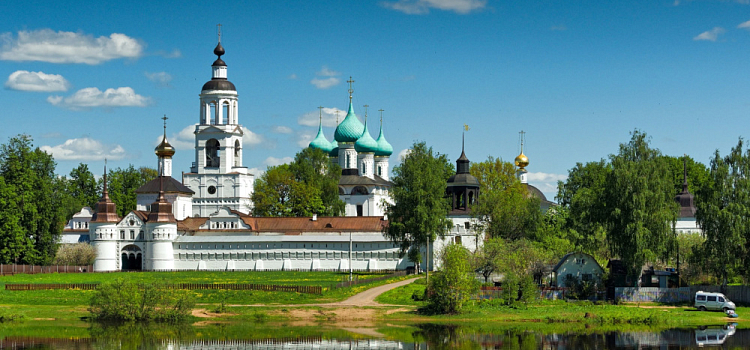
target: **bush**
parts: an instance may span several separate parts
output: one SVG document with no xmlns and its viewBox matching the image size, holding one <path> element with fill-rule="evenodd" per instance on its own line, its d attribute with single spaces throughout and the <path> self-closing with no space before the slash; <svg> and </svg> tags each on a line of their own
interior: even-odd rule
<svg viewBox="0 0 750 350">
<path fill-rule="evenodd" d="M 520 288 L 521 294 L 520 301 L 527 303 L 535 301 L 539 296 L 537 284 L 535 282 L 532 275 L 529 274 L 520 279 Z"/>
<path fill-rule="evenodd" d="M 582 281 L 578 278 L 571 275 L 567 275 L 564 280 L 564 285 L 569 291 L 569 296 L 574 299 L 581 300 L 587 300 L 595 297 L 598 290 L 599 285 L 594 281 Z"/>
<path fill-rule="evenodd" d="M 459 313 L 462 309 L 463 305 L 478 290 L 478 281 L 475 280 L 473 271 L 471 267 L 469 250 L 460 245 L 456 244 L 452 244 L 447 246 L 441 255 L 441 270 L 435 274 L 429 281 L 427 297 L 429 302 L 429 308 L 432 312 L 444 314 L 446 313 L 453 314 Z"/>
<path fill-rule="evenodd" d="M 54 259 L 53 264 L 60 265 L 83 266 L 92 265 L 96 257 L 96 252 L 93 246 L 87 243 L 77 243 L 73 244 L 64 244 L 60 245 Z"/>
<path fill-rule="evenodd" d="M 503 299 L 506 303 L 506 305 L 511 306 L 518 300 L 518 294 L 520 281 L 518 277 L 511 273 L 507 273 L 504 277 L 502 284 L 502 292 L 501 294 Z"/>
<path fill-rule="evenodd" d="M 112 282 L 101 284 L 90 301 L 89 310 L 95 319 L 111 321 L 150 321 L 173 322 L 184 320 L 189 316 L 195 303 L 193 294 L 189 291 L 172 289 L 162 283 L 139 285 L 133 282 L 118 279 Z"/>
</svg>

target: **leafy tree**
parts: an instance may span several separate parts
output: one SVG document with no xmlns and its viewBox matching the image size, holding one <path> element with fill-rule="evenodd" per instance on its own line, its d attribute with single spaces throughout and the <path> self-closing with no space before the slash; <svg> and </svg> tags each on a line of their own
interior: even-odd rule
<svg viewBox="0 0 750 350">
<path fill-rule="evenodd" d="M 326 216 L 337 216 L 342 214 L 345 208 L 345 204 L 339 197 L 338 190 L 338 186 L 341 175 L 341 169 L 339 165 L 331 162 L 328 154 L 320 149 L 306 148 L 296 154 L 295 159 L 290 165 L 290 170 L 294 173 L 297 180 L 318 190 L 313 192 L 318 193 L 322 204 L 322 210 L 316 214 Z"/>
<path fill-rule="evenodd" d="M 7 219 L 13 221 L 18 220 L 18 225 L 24 232 L 24 236 L 31 241 L 34 249 L 21 249 L 25 244 L 15 245 L 17 249 L 13 248 L 15 257 L 14 262 L 34 264 L 48 264 L 54 256 L 56 248 L 56 242 L 62 230 L 65 218 L 61 217 L 58 207 L 60 203 L 60 196 L 55 193 L 55 163 L 51 156 L 37 148 L 33 148 L 32 139 L 27 135 L 20 135 L 10 139 L 8 143 L 0 146 L 0 173 L 5 183 L 5 190 L 15 194 L 16 198 L 12 201 L 6 201 L 6 205 L 17 205 L 16 209 L 6 208 L 6 213 L 17 216 Z M 12 237 L 7 241 L 18 243 L 24 241 Z M 11 228 L 10 235 L 14 235 L 17 230 Z M 15 228 L 15 223 L 10 225 Z"/>
<path fill-rule="evenodd" d="M 429 287 L 428 300 L 430 308 L 433 312 L 444 314 L 455 314 L 461 311 L 465 302 L 469 300 L 472 294 L 476 293 L 478 287 L 478 283 L 474 277 L 470 262 L 470 252 L 460 244 L 450 244 L 445 248 L 440 256 L 441 264 L 441 268 L 430 281 Z"/>
<path fill-rule="evenodd" d="M 255 183 L 252 198 L 254 205 L 253 214 L 257 216 L 311 216 L 315 214 L 327 216 L 337 216 L 343 213 L 345 203 L 338 198 L 338 184 L 341 174 L 341 170 L 339 166 L 330 162 L 328 155 L 321 150 L 308 148 L 298 152 L 293 163 L 270 167 Z"/>
<path fill-rule="evenodd" d="M 673 192 L 675 195 L 682 192 L 684 179 L 684 166 L 687 170 L 688 189 L 690 193 L 695 194 L 701 189 L 709 185 L 710 179 L 710 170 L 703 164 L 696 161 L 689 156 L 686 155 L 681 157 L 668 156 L 664 156 L 665 161 L 667 162 L 671 173 L 671 178 L 674 185 Z"/>
<path fill-rule="evenodd" d="M 118 279 L 107 283 L 103 283 L 96 291 L 90 302 L 89 310 L 95 319 L 106 321 L 152 321 L 169 322 L 182 321 L 189 317 L 195 303 L 194 296 L 190 291 L 170 288 L 162 283 L 152 283 L 139 285 L 132 281 Z"/>
<path fill-rule="evenodd" d="M 605 214 L 605 226 L 607 230 L 607 240 L 613 253 L 620 257 L 631 275 L 640 277 L 641 269 L 645 262 L 665 258 L 673 244 L 672 223 L 676 220 L 677 205 L 674 201 L 674 186 L 669 169 L 659 150 L 651 148 L 649 144 L 650 140 L 645 133 L 635 130 L 631 135 L 631 140 L 626 144 L 621 144 L 618 154 L 610 156 L 613 170 L 607 176 L 603 193 L 603 202 Z"/>
<path fill-rule="evenodd" d="M 0 219 L 0 253 L 0 263 L 5 264 L 20 262 L 23 257 L 30 254 L 29 252 L 33 250 L 33 243 L 27 235 L 26 231 L 21 225 L 22 212 L 18 202 L 18 197 L 14 187 L 7 184 L 1 176 L 0 178 Z"/>
<path fill-rule="evenodd" d="M 702 251 L 704 267 L 721 278 L 723 288 L 727 286 L 728 278 L 734 274 L 740 274 L 747 278 L 749 274 L 748 267 L 750 260 L 748 245 L 750 237 L 750 181 L 750 150 L 743 151 L 743 141 L 741 138 L 727 156 L 723 157 L 716 151 L 711 161 L 709 185 L 699 189 L 697 196 L 697 208 L 696 219 L 702 229 L 706 239 L 703 245 Z"/>
<path fill-rule="evenodd" d="M 569 170 L 567 180 L 558 182 L 558 193 L 556 198 L 560 203 L 561 210 L 565 211 L 566 218 L 564 226 L 569 232 L 570 240 L 578 250 L 597 256 L 607 255 L 608 245 L 606 241 L 606 215 L 602 195 L 604 191 L 606 178 L 612 170 L 612 166 L 603 159 L 597 162 L 590 162 L 586 164 L 577 163 L 575 167 Z"/>
<path fill-rule="evenodd" d="M 495 272 L 500 270 L 503 265 L 504 258 L 507 251 L 504 240 L 500 238 L 491 238 L 484 241 L 479 250 L 475 253 L 474 260 L 474 269 L 482 274 L 484 278 L 484 282 L 487 283 L 490 276 Z"/>
<path fill-rule="evenodd" d="M 53 263 L 57 265 L 88 266 L 93 264 L 96 257 L 96 252 L 92 244 L 80 242 L 82 243 L 66 244 L 61 245 L 57 251 Z"/>
<path fill-rule="evenodd" d="M 137 197 L 135 190 L 158 176 L 158 172 L 152 168 L 144 167 L 136 169 L 133 165 L 129 165 L 126 169 L 119 168 L 109 170 L 108 177 L 108 191 L 111 199 L 116 205 L 117 209 L 117 213 L 121 218 L 129 212 L 136 209 L 137 203 Z"/>
<path fill-rule="evenodd" d="M 418 266 L 420 261 L 418 251 L 420 246 L 444 234 L 452 224 L 447 218 L 447 214 L 450 209 L 450 205 L 445 195 L 448 179 L 455 171 L 445 155 L 435 154 L 432 148 L 428 148 L 424 142 L 413 143 L 409 154 L 404 157 L 402 163 L 393 169 L 393 186 L 391 192 L 394 203 L 385 203 L 389 222 L 384 233 L 393 242 L 399 245 L 402 254 L 413 250 L 418 253 L 410 253 L 409 258 Z"/>
<path fill-rule="evenodd" d="M 542 217 L 539 199 L 530 196 L 526 186 L 519 181 L 515 174 L 515 168 L 513 164 L 490 156 L 486 161 L 479 163 L 473 163 L 470 170 L 471 174 L 476 177 L 480 185 L 480 195 L 475 204 L 471 206 L 472 217 L 479 220 L 479 229 L 483 230 L 487 237 L 499 237 L 514 240 L 534 236 Z"/>
<path fill-rule="evenodd" d="M 324 210 L 323 204 L 318 189 L 305 183 L 297 181 L 294 174 L 287 163 L 277 166 L 271 167 L 256 181 L 252 198 L 254 204 L 253 213 L 256 216 L 284 217 L 311 216 Z"/>
<path fill-rule="evenodd" d="M 77 168 L 72 169 L 69 175 L 70 177 L 67 183 L 69 195 L 81 205 L 81 207 L 86 206 L 94 208 L 99 199 L 99 190 L 96 179 L 86 164 L 80 163 Z"/>
</svg>

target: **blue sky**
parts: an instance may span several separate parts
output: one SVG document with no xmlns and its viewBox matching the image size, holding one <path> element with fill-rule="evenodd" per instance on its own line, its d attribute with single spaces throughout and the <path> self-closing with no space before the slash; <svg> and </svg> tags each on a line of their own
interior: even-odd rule
<svg viewBox="0 0 750 350">
<path fill-rule="evenodd" d="M 324 131 L 331 140 L 336 110 L 347 110 L 347 78 L 353 76 L 355 113 L 363 120 L 365 103 L 370 106 L 368 123 L 373 137 L 377 137 L 379 109 L 384 109 L 384 131 L 395 155 L 421 139 L 454 161 L 460 154 L 462 125 L 472 128 L 466 135 L 466 154 L 474 162 L 492 156 L 511 161 L 519 152 L 518 131 L 527 131 L 525 153 L 530 157 L 530 181 L 553 199 L 556 184 L 576 162 L 594 161 L 613 153 L 635 127 L 653 136 L 652 144 L 671 156 L 687 154 L 706 164 L 716 148 L 725 153 L 745 134 L 750 106 L 750 0 L 679 1 L 539 1 L 445 0 L 200 2 L 196 1 L 28 1 L 4 3 L 0 21 L 0 75 L 4 80 L 0 101 L 3 107 L 1 141 L 21 133 L 32 135 L 35 144 L 54 154 L 61 175 L 84 161 L 99 176 L 105 156 L 112 167 L 157 166 L 153 150 L 162 131 L 162 114 L 169 116 L 167 137 L 178 150 L 174 161 L 175 177 L 188 170 L 194 157 L 191 125 L 198 122 L 198 97 L 202 84 L 210 79 L 217 24 L 221 23 L 229 79 L 239 92 L 239 120 L 247 130 L 243 164 L 257 172 L 290 159 L 316 135 L 319 105 L 325 107 Z"/>
</svg>

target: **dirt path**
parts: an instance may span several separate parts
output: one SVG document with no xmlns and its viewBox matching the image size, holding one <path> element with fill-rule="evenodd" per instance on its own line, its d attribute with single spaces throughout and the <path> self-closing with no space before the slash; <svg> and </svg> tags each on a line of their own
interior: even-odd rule
<svg viewBox="0 0 750 350">
<path fill-rule="evenodd" d="M 392 305 L 381 304 L 375 301 L 375 298 L 388 291 L 411 283 L 418 279 L 418 277 L 409 279 L 372 288 L 371 288 L 355 295 L 341 302 L 324 304 L 311 304 L 309 305 L 330 306 L 340 307 L 343 306 L 396 306 Z"/>
</svg>

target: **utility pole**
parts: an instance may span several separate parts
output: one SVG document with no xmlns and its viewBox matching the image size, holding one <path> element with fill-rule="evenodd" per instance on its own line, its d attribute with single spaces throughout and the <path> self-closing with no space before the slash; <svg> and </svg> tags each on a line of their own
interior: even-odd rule
<svg viewBox="0 0 750 350">
<path fill-rule="evenodd" d="M 429 277 L 430 257 L 430 238 L 429 233 L 427 237 L 426 257 L 426 283 L 429 288 Z"/>
<path fill-rule="evenodd" d="M 352 252 L 352 232 L 350 231 L 349 259 L 349 268 L 350 272 L 349 277 L 349 281 L 352 282 L 353 278 L 353 271 Z"/>
</svg>

